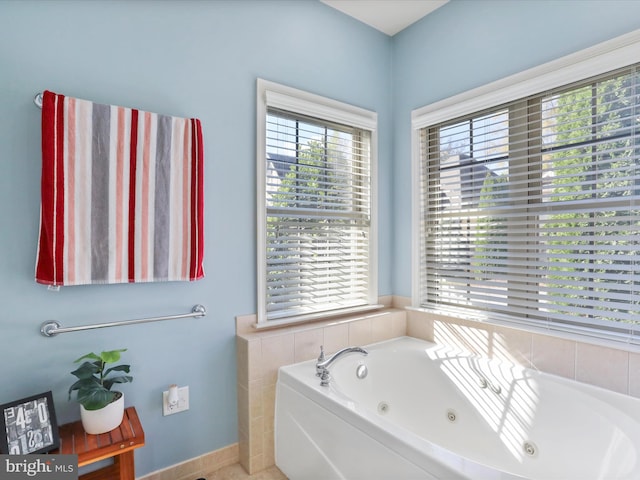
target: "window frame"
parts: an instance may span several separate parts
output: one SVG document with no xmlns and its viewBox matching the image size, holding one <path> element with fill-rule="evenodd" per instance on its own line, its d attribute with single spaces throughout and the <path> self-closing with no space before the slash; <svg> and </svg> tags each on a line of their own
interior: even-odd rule
<svg viewBox="0 0 640 480">
<path fill-rule="evenodd" d="M 640 62 L 640 29 L 567 56 L 417 109 L 411 112 L 412 190 L 412 230 L 411 234 L 412 246 L 412 307 L 423 310 L 430 310 L 420 305 L 421 293 L 421 275 L 423 271 L 421 255 L 421 161 L 421 132 L 442 123 L 477 113 L 510 103 L 524 100 L 533 95 L 570 85 L 577 82 L 626 67 Z M 564 328 L 558 325 L 545 323 L 538 326 L 546 330 L 551 329 L 583 335 L 596 335 L 596 338 L 629 342 L 628 338 L 622 339 L 614 335 L 607 335 L 606 331 L 584 333 L 580 329 Z M 529 328 L 535 323 L 514 316 L 510 317 L 498 314 L 495 318 L 487 318 L 486 313 L 479 312 L 478 318 L 491 322 L 514 324 Z"/>
<path fill-rule="evenodd" d="M 377 229 L 378 221 L 377 194 L 378 122 L 377 113 L 349 104 L 273 82 L 258 78 L 257 83 L 256 115 L 257 125 L 256 129 L 257 201 L 257 319 L 256 328 L 274 327 L 356 312 L 378 309 L 382 306 L 377 304 L 378 292 L 378 249 L 377 245 L 378 233 Z M 267 228 L 266 181 L 266 121 L 269 108 L 279 109 L 296 114 L 370 131 L 370 212 L 368 304 L 363 306 L 325 311 L 268 320 L 266 306 Z"/>
</svg>

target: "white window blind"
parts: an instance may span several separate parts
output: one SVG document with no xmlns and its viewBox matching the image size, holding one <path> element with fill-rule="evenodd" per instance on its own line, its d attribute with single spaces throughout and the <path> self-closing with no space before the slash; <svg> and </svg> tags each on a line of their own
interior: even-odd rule
<svg viewBox="0 0 640 480">
<path fill-rule="evenodd" d="M 607 337 L 633 339 L 640 329 L 640 113 L 640 76 L 636 65 L 539 94 L 420 129 L 420 306 L 500 314 L 516 321 Z"/>
<path fill-rule="evenodd" d="M 301 320 L 328 313 L 338 313 L 351 309 L 365 308 L 373 303 L 375 284 L 372 280 L 372 205 L 371 130 L 267 104 L 265 119 L 265 146 L 262 158 L 264 175 L 264 252 L 264 291 L 264 321 Z"/>
</svg>

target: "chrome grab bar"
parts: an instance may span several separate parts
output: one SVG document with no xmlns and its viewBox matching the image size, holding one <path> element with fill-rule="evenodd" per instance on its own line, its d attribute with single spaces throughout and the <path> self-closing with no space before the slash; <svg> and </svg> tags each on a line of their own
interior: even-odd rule
<svg viewBox="0 0 640 480">
<path fill-rule="evenodd" d="M 169 320 L 194 317 L 202 317 L 206 316 L 206 310 L 204 306 L 198 304 L 193 307 L 191 313 L 175 315 L 130 320 L 81 326 L 65 327 L 61 327 L 60 323 L 54 320 L 47 321 L 41 324 L 40 332 L 43 336 L 50 337 L 62 333 L 118 326 Z"/>
</svg>

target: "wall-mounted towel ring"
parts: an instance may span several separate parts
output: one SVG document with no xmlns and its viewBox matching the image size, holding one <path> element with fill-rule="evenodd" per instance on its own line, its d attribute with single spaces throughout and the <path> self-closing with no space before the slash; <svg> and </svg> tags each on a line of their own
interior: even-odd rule
<svg viewBox="0 0 640 480">
<path fill-rule="evenodd" d="M 33 101 L 37 107 L 42 108 L 43 106 L 43 94 L 41 93 L 37 93 L 39 94 L 36 94 Z"/>
</svg>

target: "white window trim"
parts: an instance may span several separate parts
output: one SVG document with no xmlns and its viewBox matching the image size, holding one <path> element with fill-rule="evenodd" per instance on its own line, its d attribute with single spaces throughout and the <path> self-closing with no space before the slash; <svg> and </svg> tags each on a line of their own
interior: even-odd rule
<svg viewBox="0 0 640 480">
<path fill-rule="evenodd" d="M 412 307 L 419 307 L 420 297 L 420 179 L 420 130 L 439 123 L 532 95 L 640 62 L 640 29 L 555 60 L 417 109 L 411 111 L 412 199 L 412 258 Z"/>
<path fill-rule="evenodd" d="M 378 220 L 377 194 L 378 162 L 378 145 L 377 113 L 352 105 L 259 78 L 257 82 L 256 117 L 257 121 L 256 141 L 257 187 L 257 321 L 256 328 L 267 328 L 351 313 L 379 308 L 377 303 L 378 289 Z M 269 107 L 277 108 L 334 122 L 348 125 L 370 131 L 371 212 L 369 253 L 370 252 L 369 306 L 341 310 L 317 314 L 302 315 L 281 320 L 273 320 L 267 321 L 265 297 L 266 283 L 266 192 L 264 179 L 266 174 L 264 157 L 266 150 L 266 114 Z"/>
</svg>

